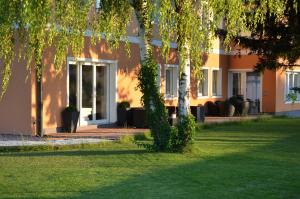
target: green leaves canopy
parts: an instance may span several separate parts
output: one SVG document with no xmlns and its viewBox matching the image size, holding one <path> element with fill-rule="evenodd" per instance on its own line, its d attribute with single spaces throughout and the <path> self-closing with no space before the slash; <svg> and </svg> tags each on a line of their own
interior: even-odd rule
<svg viewBox="0 0 300 199">
<path fill-rule="evenodd" d="M 231 39 L 240 33 L 264 23 L 267 11 L 278 19 L 283 15 L 286 0 L 171 0 L 101 0 L 99 9 L 95 9 L 95 0 L 10 0 L 8 1 L 0 1 L 0 58 L 4 67 L 2 73 L 2 94 L 6 91 L 11 72 L 11 63 L 16 57 L 27 60 L 27 70 L 34 62 L 37 72 L 41 75 L 43 51 L 48 47 L 54 47 L 55 51 L 54 63 L 57 71 L 61 69 L 66 55 L 70 49 L 76 58 L 84 46 L 84 35 L 87 30 L 92 31 L 93 42 L 105 35 L 111 46 L 117 48 L 120 40 L 126 35 L 126 29 L 131 18 L 133 9 L 140 8 L 147 14 L 146 33 L 153 33 L 147 29 L 153 28 L 152 24 L 157 21 L 162 41 L 162 48 L 164 55 L 168 54 L 170 47 L 170 41 L 177 41 L 179 55 L 184 58 L 187 53 L 187 47 L 190 48 L 191 57 L 196 69 L 200 67 L 203 53 L 209 52 L 216 30 L 224 17 L 227 33 L 224 43 L 229 46 Z M 146 1 L 149 6 L 134 6 L 139 4 L 143 5 Z"/>
</svg>

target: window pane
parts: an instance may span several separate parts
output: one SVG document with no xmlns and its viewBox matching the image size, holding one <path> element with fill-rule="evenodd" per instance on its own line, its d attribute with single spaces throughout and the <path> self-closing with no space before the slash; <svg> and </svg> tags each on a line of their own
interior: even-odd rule
<svg viewBox="0 0 300 199">
<path fill-rule="evenodd" d="M 96 69 L 96 120 L 106 119 L 107 117 L 107 105 L 106 107 L 107 103 L 107 72 L 106 67 L 102 66 L 97 66 Z"/>
<path fill-rule="evenodd" d="M 293 82 L 293 74 L 289 74 L 289 91 L 287 92 L 290 92 L 290 89 L 294 87 Z"/>
<path fill-rule="evenodd" d="M 234 96 L 241 95 L 241 73 L 233 73 L 232 76 L 232 95 Z"/>
<path fill-rule="evenodd" d="M 167 69 L 166 72 L 166 94 L 169 95 L 171 94 L 171 73 L 170 69 Z"/>
<path fill-rule="evenodd" d="M 208 96 L 208 71 L 207 69 L 203 69 L 202 71 L 203 75 L 203 79 L 201 81 L 200 79 L 199 85 L 199 89 L 198 91 L 200 96 Z"/>
<path fill-rule="evenodd" d="M 222 94 L 222 84 L 221 79 L 222 75 L 221 70 L 213 70 L 212 75 L 213 80 L 212 81 L 212 92 L 213 96 L 221 96 Z"/>
<path fill-rule="evenodd" d="M 177 83 L 178 77 L 178 71 L 177 67 L 172 67 L 172 82 L 171 86 L 172 94 L 171 92 L 172 96 L 173 97 L 177 97 L 177 87 L 178 81 Z"/>
<path fill-rule="evenodd" d="M 82 108 L 92 108 L 93 100 L 92 93 L 93 95 L 93 67 L 90 65 L 83 65 L 82 68 Z"/>
<path fill-rule="evenodd" d="M 70 64 L 69 67 L 69 106 L 76 107 L 77 107 L 77 65 Z"/>
</svg>

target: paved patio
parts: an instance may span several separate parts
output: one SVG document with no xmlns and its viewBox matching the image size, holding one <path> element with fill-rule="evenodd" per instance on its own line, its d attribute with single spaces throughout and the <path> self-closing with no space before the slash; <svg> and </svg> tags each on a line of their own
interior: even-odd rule
<svg viewBox="0 0 300 199">
<path fill-rule="evenodd" d="M 79 138 L 92 138 L 109 139 L 113 140 L 117 139 L 121 136 L 126 135 L 132 135 L 147 132 L 150 130 L 148 129 L 126 128 L 96 128 L 96 127 L 92 129 L 80 130 L 75 133 L 57 133 L 49 134 L 47 135 L 47 139 L 58 139 Z M 257 118 L 261 116 L 256 116 L 234 117 L 206 117 L 205 119 L 205 123 L 209 124 L 216 123 L 220 123 L 238 121 L 243 121 L 252 120 Z"/>
<path fill-rule="evenodd" d="M 115 128 L 117 127 L 106 128 L 108 127 L 98 128 L 96 126 L 92 128 L 81 128 L 75 133 L 55 133 L 47 134 L 45 137 L 41 138 L 33 136 L 11 135 L 0 135 L 0 146 L 11 146 L 34 145 L 48 145 L 46 144 L 57 145 L 74 144 L 83 143 L 91 143 L 100 142 L 106 140 L 114 140 L 118 139 L 122 136 L 127 135 L 132 135 L 147 132 L 150 130 L 148 129 L 126 128 Z M 216 123 L 220 123 L 238 121 L 244 121 L 256 119 L 259 117 L 271 117 L 269 116 L 248 116 L 244 117 L 205 117 L 205 123 L 209 124 Z"/>
</svg>

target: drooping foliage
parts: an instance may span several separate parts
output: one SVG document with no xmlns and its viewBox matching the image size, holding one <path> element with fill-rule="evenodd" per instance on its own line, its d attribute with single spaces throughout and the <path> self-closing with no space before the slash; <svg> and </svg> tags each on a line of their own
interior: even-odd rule
<svg viewBox="0 0 300 199">
<path fill-rule="evenodd" d="M 84 36 L 89 30 L 92 34 L 94 40 L 101 38 L 100 32 L 104 34 L 109 40 L 113 47 L 118 47 L 117 45 L 122 36 L 126 35 L 126 28 L 131 16 L 129 4 L 127 0 L 116 0 L 112 1 L 106 0 L 101 0 L 101 5 L 96 5 L 96 1 L 92 0 L 12 0 L 8 1 L 0 1 L 0 58 L 4 66 L 2 73 L 2 87 L 1 91 L 3 95 L 6 91 L 11 73 L 11 63 L 17 57 L 26 60 L 28 72 L 33 68 L 38 71 L 38 78 L 40 77 L 42 68 L 42 57 L 46 48 L 53 47 L 55 51 L 54 63 L 56 71 L 59 72 L 64 65 L 66 55 L 70 50 L 76 58 L 80 54 L 84 45 Z"/>
<path fill-rule="evenodd" d="M 198 72 L 202 65 L 202 57 L 204 53 L 209 53 L 212 47 L 212 43 L 218 35 L 217 32 L 223 27 L 226 32 L 225 38 L 223 38 L 225 46 L 229 51 L 233 40 L 233 39 L 248 31 L 254 30 L 255 28 L 267 26 L 269 16 L 271 16 L 274 21 L 278 22 L 287 12 L 291 11 L 290 15 L 296 15 L 292 8 L 297 8 L 297 1 L 293 0 L 250 0 L 246 1 L 242 0 L 184 0 L 159 0 L 158 7 L 159 28 L 162 39 L 162 48 L 164 54 L 168 54 L 170 49 L 170 41 L 177 42 L 179 55 L 184 61 L 187 54 L 187 47 L 189 48 L 192 62 L 193 69 Z M 185 62 L 181 62 L 181 66 L 183 66 Z"/>
</svg>

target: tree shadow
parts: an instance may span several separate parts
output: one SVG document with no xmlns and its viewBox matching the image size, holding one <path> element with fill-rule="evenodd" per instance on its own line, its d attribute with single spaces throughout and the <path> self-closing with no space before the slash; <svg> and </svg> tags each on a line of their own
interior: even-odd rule
<svg viewBox="0 0 300 199">
<path fill-rule="evenodd" d="M 181 165 L 173 166 L 163 169 L 150 170 L 142 175 L 137 175 L 113 185 L 104 187 L 97 187 L 93 190 L 77 194 L 73 198 L 174 198 L 253 198 L 263 198 L 269 196 L 272 198 L 300 198 L 299 182 L 300 178 L 300 170 L 299 163 L 294 165 L 287 161 L 289 158 L 285 159 L 274 155 L 269 149 L 290 143 L 294 140 L 299 140 L 299 136 L 291 136 L 289 137 L 253 150 L 237 153 L 230 154 L 213 158 L 208 158 Z M 289 153 L 296 153 L 300 154 L 300 147 L 296 147 L 295 142 L 293 149 L 288 150 Z"/>
<path fill-rule="evenodd" d="M 0 154 L 0 157 L 45 157 L 50 156 L 48 157 L 61 156 L 101 156 L 120 155 L 135 155 L 151 153 L 147 151 L 141 149 L 137 149 L 135 150 L 86 150 L 81 150 L 61 151 L 46 151 L 26 152 L 20 152 L 8 153 L 4 153 Z"/>
<path fill-rule="evenodd" d="M 124 198 L 136 199 L 145 198 L 187 198 L 191 199 L 195 198 L 268 198 L 299 198 L 300 194 L 300 160 L 299 162 L 300 147 L 299 142 L 300 138 L 299 134 L 290 134 L 292 135 L 264 145 L 258 145 L 248 150 L 214 156 L 205 156 L 201 155 L 195 158 L 189 158 L 180 164 L 171 161 L 145 171 L 140 175 L 138 171 L 134 175 L 122 174 L 122 178 L 113 183 L 103 184 L 104 183 L 95 184 L 90 188 L 77 189 L 75 185 L 65 188 L 57 187 L 57 191 L 39 190 L 30 196 L 23 195 L 23 198 L 30 198 L 34 195 L 44 198 Z M 145 151 L 139 150 L 124 150 L 126 151 L 92 152 L 61 152 L 60 155 L 100 155 L 141 154 Z M 100 182 L 104 176 L 98 173 Z M 115 172 L 110 175 L 118 175 Z"/>
</svg>

